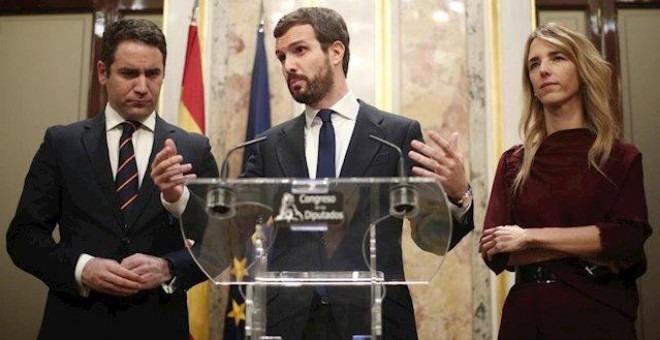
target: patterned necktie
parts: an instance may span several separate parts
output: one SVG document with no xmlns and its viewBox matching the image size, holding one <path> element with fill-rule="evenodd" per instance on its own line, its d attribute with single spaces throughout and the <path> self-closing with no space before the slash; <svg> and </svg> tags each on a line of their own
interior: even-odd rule
<svg viewBox="0 0 660 340">
<path fill-rule="evenodd" d="M 140 123 L 135 121 L 126 121 L 121 124 L 123 131 L 119 143 L 119 156 L 118 167 L 115 181 L 116 187 L 116 191 L 120 206 L 120 210 L 124 213 L 124 217 L 128 214 L 137 197 L 138 191 L 138 172 L 132 140 L 132 136 L 135 130 L 140 127 Z"/>
<path fill-rule="evenodd" d="M 333 178 L 336 176 L 335 163 L 335 135 L 334 128 L 331 121 L 331 115 L 336 112 L 328 109 L 322 109 L 317 114 L 323 122 L 320 130 L 318 150 L 317 168 L 316 175 L 316 179 L 325 178 Z"/>
</svg>

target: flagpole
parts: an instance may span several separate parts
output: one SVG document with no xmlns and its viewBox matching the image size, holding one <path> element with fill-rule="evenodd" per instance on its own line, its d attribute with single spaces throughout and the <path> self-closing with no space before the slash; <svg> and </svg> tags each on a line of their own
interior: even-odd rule
<svg viewBox="0 0 660 340">
<path fill-rule="evenodd" d="M 263 32 L 264 28 L 265 21 L 264 18 L 264 0 L 261 0 L 260 3 L 259 21 L 259 25 L 258 28 L 260 32 Z"/>
<path fill-rule="evenodd" d="M 191 19 L 191 25 L 197 26 L 197 18 L 199 10 L 199 1 L 197 0 L 195 0 L 194 4 L 192 8 Z"/>
</svg>

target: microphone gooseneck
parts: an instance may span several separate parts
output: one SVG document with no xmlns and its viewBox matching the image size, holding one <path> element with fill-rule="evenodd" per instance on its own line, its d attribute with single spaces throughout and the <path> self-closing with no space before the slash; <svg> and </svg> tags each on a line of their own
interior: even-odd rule
<svg viewBox="0 0 660 340">
<path fill-rule="evenodd" d="M 238 145 L 235 147 L 229 150 L 226 154 L 221 167 L 220 178 L 224 180 L 225 179 L 227 179 L 229 172 L 229 156 L 235 151 L 244 147 L 261 142 L 267 139 L 268 138 L 265 136 L 250 140 Z"/>
<path fill-rule="evenodd" d="M 399 156 L 399 167 L 398 174 L 399 172 L 399 177 L 401 177 L 404 182 L 406 181 L 405 172 L 405 166 L 404 162 L 403 153 L 401 149 L 396 145 L 386 140 L 381 138 L 374 135 L 369 135 L 369 137 L 375 140 L 396 150 Z"/>
</svg>

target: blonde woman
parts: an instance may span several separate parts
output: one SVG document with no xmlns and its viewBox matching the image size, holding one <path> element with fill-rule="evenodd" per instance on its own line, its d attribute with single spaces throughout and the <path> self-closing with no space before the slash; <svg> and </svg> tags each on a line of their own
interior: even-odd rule
<svg viewBox="0 0 660 340">
<path fill-rule="evenodd" d="M 636 337 L 634 323 L 638 301 L 635 279 L 645 272 L 646 266 L 643 244 L 652 232 L 647 220 L 647 210 L 643 185 L 641 154 L 636 148 L 617 139 L 617 128 L 610 106 L 610 67 L 584 35 L 555 24 L 547 24 L 534 31 L 527 40 L 525 54 L 523 75 L 525 106 L 520 126 L 524 139 L 523 144 L 510 149 L 501 156 L 492 190 L 479 249 L 487 265 L 497 274 L 505 270 L 516 270 L 516 282 L 504 303 L 499 339 L 632 339 Z"/>
</svg>

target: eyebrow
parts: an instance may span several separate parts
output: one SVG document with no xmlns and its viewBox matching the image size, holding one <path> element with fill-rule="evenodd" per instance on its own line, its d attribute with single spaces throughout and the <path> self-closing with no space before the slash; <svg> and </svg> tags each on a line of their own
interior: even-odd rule
<svg viewBox="0 0 660 340">
<path fill-rule="evenodd" d="M 305 44 L 307 43 L 303 40 L 297 40 L 292 42 L 283 48 L 285 50 L 292 48 L 293 48 L 299 45 Z M 275 51 L 281 51 L 282 49 Z"/>
<path fill-rule="evenodd" d="M 565 53 L 559 50 L 553 50 L 549 53 L 548 53 L 550 57 L 555 56 L 561 54 L 565 54 Z M 527 63 L 528 62 L 529 63 L 533 61 L 536 61 L 540 59 L 538 56 L 533 56 L 532 58 L 528 59 Z"/>
<path fill-rule="evenodd" d="M 133 72 L 137 71 L 138 72 L 141 70 L 138 68 L 124 66 L 119 68 L 118 67 L 118 71 L 124 72 L 128 71 L 129 72 Z M 155 67 L 153 68 L 149 68 L 145 69 L 145 72 L 153 72 L 155 71 L 162 72 L 161 68 Z"/>
</svg>

